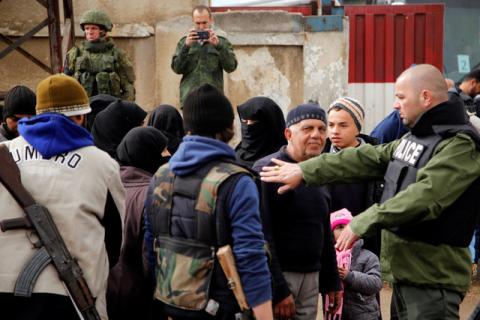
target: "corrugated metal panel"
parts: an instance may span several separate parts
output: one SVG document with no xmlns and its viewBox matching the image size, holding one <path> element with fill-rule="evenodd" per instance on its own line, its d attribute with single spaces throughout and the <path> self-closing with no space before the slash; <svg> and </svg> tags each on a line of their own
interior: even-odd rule
<svg viewBox="0 0 480 320">
<path fill-rule="evenodd" d="M 349 77 L 348 94 L 361 102 L 365 109 L 366 115 L 364 132 L 369 133 L 374 126 L 392 111 L 394 100 L 394 83 L 397 76 L 412 64 L 429 63 L 443 70 L 443 38 L 444 4 L 430 4 L 428 5 L 370 6 L 345 6 L 345 13 L 349 18 L 350 36 L 349 47 Z"/>
<path fill-rule="evenodd" d="M 349 83 L 376 82 L 394 82 L 396 77 L 404 70 L 413 64 L 430 63 L 442 70 L 443 60 L 443 30 L 444 4 L 432 4 L 426 5 L 376 6 L 345 6 L 345 13 L 349 18 L 350 33 L 349 70 Z"/>
<path fill-rule="evenodd" d="M 379 122 L 388 114 L 393 110 L 394 96 L 394 83 L 348 83 L 348 95 L 358 100 L 363 106 L 365 113 L 365 126 L 362 131 L 368 134 L 375 126 Z"/>
</svg>

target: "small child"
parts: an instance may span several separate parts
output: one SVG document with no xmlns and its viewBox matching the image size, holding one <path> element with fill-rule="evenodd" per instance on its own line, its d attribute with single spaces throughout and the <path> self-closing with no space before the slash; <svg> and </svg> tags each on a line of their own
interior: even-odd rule
<svg viewBox="0 0 480 320">
<path fill-rule="evenodd" d="M 360 239 L 354 243 L 351 249 L 341 252 L 337 250 L 337 261 L 340 278 L 342 279 L 343 288 L 344 292 L 343 297 L 343 306 L 341 312 L 337 313 L 337 316 L 327 315 L 326 319 L 359 320 L 378 320 L 380 317 L 380 308 L 376 296 L 382 288 L 382 284 L 379 260 L 377 256 L 368 250 L 362 248 L 363 240 Z M 352 219 L 351 213 L 346 209 L 341 209 L 330 214 L 331 227 L 336 241 L 345 227 Z"/>
</svg>

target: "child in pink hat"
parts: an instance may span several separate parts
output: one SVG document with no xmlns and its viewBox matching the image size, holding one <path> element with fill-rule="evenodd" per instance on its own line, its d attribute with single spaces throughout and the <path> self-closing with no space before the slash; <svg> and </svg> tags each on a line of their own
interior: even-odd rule
<svg viewBox="0 0 480 320">
<path fill-rule="evenodd" d="M 378 320 L 380 316 L 380 308 L 375 295 L 380 292 L 382 285 L 379 260 L 377 256 L 371 252 L 362 248 L 364 241 L 360 239 L 353 244 L 352 248 L 344 251 L 337 251 L 337 262 L 339 274 L 343 285 L 343 304 L 335 315 L 325 314 L 325 320 Z M 345 208 L 331 213 L 330 218 L 331 227 L 336 241 L 345 227 L 353 219 L 350 211 Z M 326 305 L 329 303 L 327 298 Z"/>
</svg>

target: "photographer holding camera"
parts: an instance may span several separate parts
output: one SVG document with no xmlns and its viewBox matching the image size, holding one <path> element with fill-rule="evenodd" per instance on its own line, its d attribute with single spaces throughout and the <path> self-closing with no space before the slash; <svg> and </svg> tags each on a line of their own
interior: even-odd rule
<svg viewBox="0 0 480 320">
<path fill-rule="evenodd" d="M 180 85 L 180 102 L 182 107 L 185 98 L 192 89 L 206 83 L 211 84 L 219 90 L 223 92 L 223 69 L 227 72 L 233 72 L 237 66 L 237 61 L 231 43 L 225 38 L 217 35 L 211 28 L 213 21 L 210 8 L 206 6 L 200 5 L 194 7 L 192 11 L 192 20 L 194 24 L 194 28 L 189 31 L 188 35 L 180 39 L 173 57 L 171 66 L 174 72 L 183 75 Z"/>
</svg>

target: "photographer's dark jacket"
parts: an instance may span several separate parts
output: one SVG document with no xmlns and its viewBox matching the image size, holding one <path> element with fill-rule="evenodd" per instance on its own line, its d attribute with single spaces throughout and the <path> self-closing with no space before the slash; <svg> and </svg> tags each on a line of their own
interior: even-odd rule
<svg viewBox="0 0 480 320">
<path fill-rule="evenodd" d="M 430 160 L 416 174 L 415 181 L 401 191 L 397 191 L 394 197 L 371 207 L 353 219 L 350 225 L 354 233 L 362 237 L 370 235 L 382 229 L 382 242 L 381 255 L 382 273 L 388 282 L 447 289 L 465 293 L 470 284 L 471 262 L 467 247 L 446 244 L 445 242 L 435 244 L 399 233 L 394 228 L 398 227 L 405 228 L 423 222 L 439 219 L 445 212 L 472 184 L 480 175 L 479 137 L 472 130 L 457 133 L 447 132 L 442 140 L 435 148 Z M 335 155 L 327 154 L 300 164 L 305 181 L 309 184 L 330 183 L 336 181 L 350 181 L 375 177 L 379 178 L 384 175 L 390 162 L 402 140 L 398 140 L 387 144 L 376 146 L 364 145 L 358 148 L 347 149 Z M 455 127 L 468 124 L 462 104 L 457 101 L 446 101 L 425 112 L 414 125 L 411 132 L 414 137 L 425 137 L 432 134 L 443 125 Z M 462 232 L 467 233 L 471 227 L 462 219 L 463 215 L 459 211 L 460 219 L 450 224 L 452 233 Z"/>
<path fill-rule="evenodd" d="M 189 47 L 185 45 L 186 37 L 181 38 L 177 45 L 175 53 L 172 59 L 171 68 L 176 74 L 183 74 L 180 85 L 180 102 L 182 106 L 185 99 L 191 89 L 207 83 L 212 85 L 223 93 L 223 70 L 230 73 L 234 71 L 237 66 L 237 62 L 232 45 L 225 37 L 218 36 L 219 42 L 216 47 L 207 42 L 202 44 L 195 42 Z"/>
</svg>

